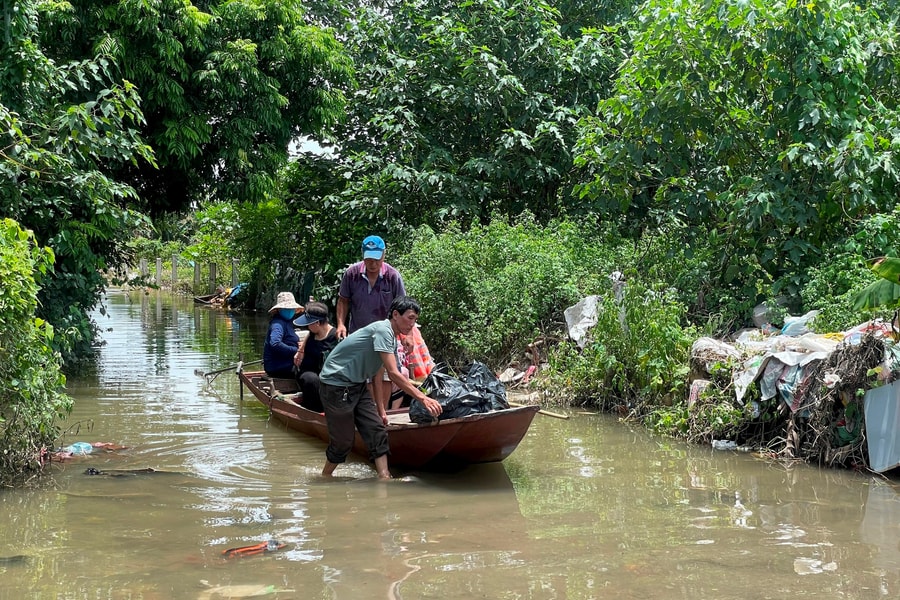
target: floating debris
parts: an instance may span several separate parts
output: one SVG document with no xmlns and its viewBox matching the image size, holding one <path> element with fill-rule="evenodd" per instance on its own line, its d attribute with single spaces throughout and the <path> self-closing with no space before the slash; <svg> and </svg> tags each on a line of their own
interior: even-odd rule
<svg viewBox="0 0 900 600">
<path fill-rule="evenodd" d="M 257 597 L 265 596 L 280 593 L 291 593 L 296 590 L 290 589 L 278 588 L 274 585 L 258 584 L 212 586 L 206 581 L 201 581 L 201 584 L 208 587 L 198 596 L 198 600 L 211 600 L 215 598 L 228 598 L 233 599 Z"/>
<path fill-rule="evenodd" d="M 237 558 L 257 555 L 268 552 L 274 552 L 285 547 L 286 544 L 273 539 L 263 542 L 247 546 L 232 548 L 225 550 L 221 553 L 227 558 Z"/>
</svg>

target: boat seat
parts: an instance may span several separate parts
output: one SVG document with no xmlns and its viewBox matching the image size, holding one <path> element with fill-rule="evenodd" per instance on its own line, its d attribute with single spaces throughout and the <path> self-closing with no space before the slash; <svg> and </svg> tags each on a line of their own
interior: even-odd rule
<svg viewBox="0 0 900 600">
<path fill-rule="evenodd" d="M 404 425 L 413 423 L 412 422 L 407 411 L 402 413 L 389 413 L 388 418 L 389 424 L 400 425 Z"/>
<path fill-rule="evenodd" d="M 277 378 L 265 376 L 260 378 L 259 383 L 259 387 L 267 392 L 271 396 L 278 394 L 286 395 L 298 393 L 299 389 L 297 382 L 293 379 Z"/>
</svg>

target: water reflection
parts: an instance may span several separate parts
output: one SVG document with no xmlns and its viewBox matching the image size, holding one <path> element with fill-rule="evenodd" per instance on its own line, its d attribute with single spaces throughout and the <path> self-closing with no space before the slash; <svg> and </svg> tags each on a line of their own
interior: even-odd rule
<svg viewBox="0 0 900 600">
<path fill-rule="evenodd" d="M 896 574 L 900 567 L 900 495 L 896 487 L 882 482 L 874 482 L 868 488 L 863 519 L 860 525 L 860 539 L 869 549 L 873 565 L 879 571 L 881 576 Z"/>
<path fill-rule="evenodd" d="M 435 481 L 424 474 L 384 483 L 371 478 L 338 482 L 318 481 L 309 486 L 309 532 L 316 545 L 324 585 L 335 598 L 377 597 L 400 598 L 494 596 L 499 585 L 521 597 L 527 589 L 527 582 L 517 575 L 504 575 L 524 567 L 523 540 L 527 539 L 526 522 L 516 508 L 513 485 L 501 466 L 474 469 Z"/>
<path fill-rule="evenodd" d="M 271 598 L 500 598 L 538 600 L 607 598 L 680 599 L 820 598 L 837 596 L 854 600 L 895 597 L 900 593 L 900 499 L 895 481 L 799 465 L 783 466 L 735 452 L 721 452 L 662 439 L 605 415 L 576 414 L 566 421 L 539 416 L 515 453 L 503 463 L 453 474 L 407 473 L 402 481 L 377 482 L 370 464 L 354 459 L 334 482 L 319 477 L 325 445 L 281 427 L 251 395 L 241 401 L 239 384 L 231 372 L 208 381 L 195 374 L 258 358 L 266 326 L 265 315 L 232 315 L 155 294 L 111 295 L 102 358 L 93 373 L 69 382 L 77 402 L 64 443 L 105 441 L 128 447 L 121 451 L 96 453 L 53 466 L 53 479 L 38 489 L 0 491 L 0 598 L 214 598 L 213 591 L 284 590 Z M 286 543 L 280 551 L 239 559 L 224 558 L 222 551 L 272 539 Z M 87 468 L 127 477 L 86 476 Z"/>
</svg>

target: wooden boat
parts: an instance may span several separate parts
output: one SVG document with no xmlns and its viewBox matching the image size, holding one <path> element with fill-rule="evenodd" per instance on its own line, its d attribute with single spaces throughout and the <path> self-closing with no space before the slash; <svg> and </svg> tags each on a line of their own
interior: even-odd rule
<svg viewBox="0 0 900 600">
<path fill-rule="evenodd" d="M 247 283 L 240 283 L 233 288 L 219 289 L 215 292 L 205 295 L 193 296 L 194 304 L 209 305 L 220 307 L 232 307 L 237 302 L 236 297 L 247 287 Z"/>
<path fill-rule="evenodd" d="M 530 405 L 423 424 L 411 423 L 407 409 L 388 410 L 388 432 L 390 448 L 390 465 L 399 467 L 453 469 L 472 464 L 502 461 L 514 451 L 524 436 L 540 406 Z M 245 385 L 262 404 L 269 408 L 271 415 L 288 427 L 326 442 L 329 438 L 324 414 L 310 411 L 296 403 L 300 397 L 295 380 L 270 378 L 263 372 L 241 372 L 237 373 L 241 382 L 241 398 Z M 368 454 L 365 444 L 357 433 L 353 451 L 365 458 Z"/>
<path fill-rule="evenodd" d="M 216 303 L 217 300 L 220 305 L 224 300 L 224 294 L 220 292 L 201 296 L 193 296 L 194 303 L 201 304 L 211 304 Z"/>
</svg>

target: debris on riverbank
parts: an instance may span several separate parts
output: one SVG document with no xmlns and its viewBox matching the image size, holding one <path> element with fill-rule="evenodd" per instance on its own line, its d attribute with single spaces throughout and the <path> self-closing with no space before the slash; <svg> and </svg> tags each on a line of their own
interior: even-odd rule
<svg viewBox="0 0 900 600">
<path fill-rule="evenodd" d="M 896 394 L 883 390 L 877 403 L 872 403 L 872 392 L 889 384 L 900 376 L 900 352 L 892 337 L 890 324 L 870 321 L 848 332 L 822 335 L 809 332 L 794 336 L 768 334 L 761 330 L 746 330 L 732 342 L 701 338 L 695 342 L 691 355 L 692 376 L 688 408 L 691 413 L 712 402 L 732 402 L 744 418 L 736 420 L 730 438 L 738 446 L 753 447 L 773 457 L 802 460 L 825 466 L 837 466 L 881 472 L 900 465 L 900 431 L 892 423 L 900 404 L 900 385 Z M 879 428 L 879 435 L 868 435 L 867 426 Z"/>
<path fill-rule="evenodd" d="M 680 325 L 658 315 L 651 328 L 653 335 L 635 336 L 638 326 L 622 324 L 622 313 L 615 314 L 616 304 L 607 302 L 601 315 L 599 299 L 591 304 L 585 300 L 566 310 L 567 335 L 561 336 L 560 343 L 546 344 L 550 365 L 539 364 L 538 390 L 547 398 L 611 411 L 628 420 L 638 420 L 654 431 L 723 450 L 750 450 L 767 457 L 882 473 L 900 466 L 900 325 L 898 318 L 869 320 L 843 332 L 815 333 L 816 310 L 800 316 L 787 316 L 779 328 L 770 324 L 772 316 L 763 304 L 754 311 L 754 328 L 743 329 L 724 339 L 688 336 Z M 522 386 L 524 367 L 518 366 L 500 375 L 514 385 Z"/>
</svg>

